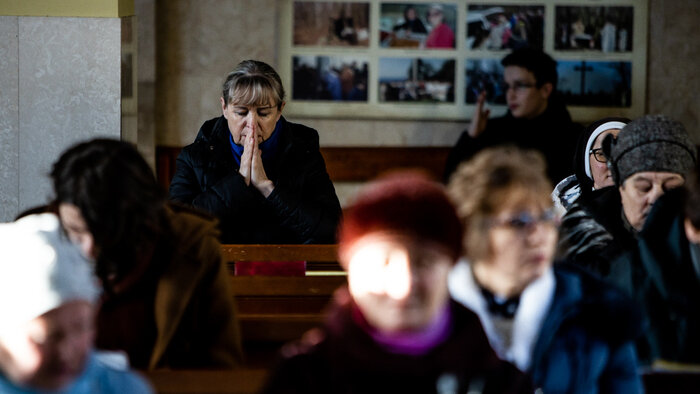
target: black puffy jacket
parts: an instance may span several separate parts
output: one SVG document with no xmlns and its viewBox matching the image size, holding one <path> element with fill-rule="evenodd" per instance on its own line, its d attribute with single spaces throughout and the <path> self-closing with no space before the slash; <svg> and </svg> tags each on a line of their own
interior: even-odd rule
<svg viewBox="0 0 700 394">
<path fill-rule="evenodd" d="M 335 242 L 335 230 L 341 214 L 340 205 L 320 152 L 318 133 L 313 129 L 281 119 L 279 150 L 273 161 L 265 165 L 266 174 L 276 187 L 267 199 L 253 185 L 246 185 L 231 151 L 228 126 L 224 116 L 206 121 L 202 126 L 194 142 L 182 150 L 177 160 L 176 172 L 170 185 L 170 199 L 184 203 L 209 212 L 219 218 L 222 235 L 222 243 L 271 244 L 331 243 Z"/>
</svg>

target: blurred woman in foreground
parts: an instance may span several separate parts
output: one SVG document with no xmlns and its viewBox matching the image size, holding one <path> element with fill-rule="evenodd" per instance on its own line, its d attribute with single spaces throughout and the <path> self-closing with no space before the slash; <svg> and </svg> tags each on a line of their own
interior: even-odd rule
<svg viewBox="0 0 700 394">
<path fill-rule="evenodd" d="M 339 259 L 348 274 L 348 288 L 338 291 L 324 327 L 307 333 L 300 342 L 283 347 L 284 360 L 272 375 L 265 393 L 388 392 L 450 393 L 480 390 L 486 393 L 532 392 L 529 384 L 517 369 L 496 357 L 475 315 L 450 299 L 447 289 L 447 275 L 461 251 L 461 226 L 454 210 L 441 186 L 417 175 L 403 173 L 372 183 L 360 193 L 355 203 L 346 210 L 339 234 Z"/>
<path fill-rule="evenodd" d="M 133 366 L 142 369 L 165 367 L 175 368 L 232 367 L 241 360 L 240 339 L 226 267 L 221 256 L 216 223 L 212 218 L 188 208 L 168 203 L 149 166 L 132 145 L 117 140 L 97 139 L 76 145 L 64 152 L 54 165 L 51 174 L 56 195 L 54 201 L 63 227 L 72 241 L 79 245 L 84 254 L 95 261 L 97 273 L 105 289 L 97 318 L 97 348 L 111 350 L 121 350 L 127 353 Z"/>
<path fill-rule="evenodd" d="M 556 221 L 550 196 L 551 186 L 546 176 L 544 160 L 539 153 L 506 147 L 485 150 L 460 167 L 450 180 L 448 191 L 456 205 L 465 228 L 464 245 L 466 258 L 456 265 L 449 278 L 450 295 L 478 314 L 493 348 L 501 358 L 512 362 L 522 370 L 530 373 L 536 386 L 546 392 L 588 393 L 599 392 L 632 393 L 643 391 L 636 369 L 637 364 L 633 341 L 640 333 L 639 315 L 628 300 L 615 290 L 580 269 L 553 263 L 557 234 Z"/>
</svg>

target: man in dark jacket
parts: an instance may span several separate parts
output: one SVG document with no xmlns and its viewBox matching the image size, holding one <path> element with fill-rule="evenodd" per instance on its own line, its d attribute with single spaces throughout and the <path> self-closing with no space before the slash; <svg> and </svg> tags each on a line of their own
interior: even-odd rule
<svg viewBox="0 0 700 394">
<path fill-rule="evenodd" d="M 224 82 L 221 100 L 223 116 L 209 120 L 203 124 L 193 144 L 184 148 L 177 160 L 177 169 L 170 186 L 170 199 L 185 203 L 209 212 L 219 218 L 222 232 L 222 243 L 297 244 L 304 243 L 334 243 L 335 229 L 340 216 L 340 205 L 319 150 L 319 137 L 316 131 L 303 125 L 287 122 L 282 116 L 284 93 L 279 76 L 269 65 L 258 61 L 248 60 L 240 63 Z"/>
<path fill-rule="evenodd" d="M 509 109 L 505 116 L 488 120 L 489 110 L 484 110 L 485 92 L 480 94 L 469 129 L 462 133 L 457 143 L 448 156 L 444 177 L 446 182 L 460 163 L 470 158 L 477 152 L 488 147 L 511 144 L 523 148 L 537 150 L 544 155 L 548 167 L 547 174 L 551 182 L 555 185 L 574 171 L 572 160 L 581 126 L 573 122 L 565 106 L 556 96 L 557 74 L 555 61 L 547 54 L 539 50 L 525 48 L 514 51 L 503 59 L 506 98 Z"/>
</svg>

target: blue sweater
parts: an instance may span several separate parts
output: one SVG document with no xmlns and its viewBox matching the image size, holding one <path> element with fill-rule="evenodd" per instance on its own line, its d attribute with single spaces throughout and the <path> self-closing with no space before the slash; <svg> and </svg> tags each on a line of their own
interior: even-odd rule
<svg viewBox="0 0 700 394">
<path fill-rule="evenodd" d="M 76 380 L 63 390 L 51 392 L 39 391 L 23 387 L 19 387 L 15 385 L 0 374 L 0 393 L 9 394 L 45 393 L 76 394 L 106 394 L 110 393 L 119 394 L 123 393 L 138 394 L 144 393 L 149 394 L 153 392 L 150 386 L 141 378 L 135 374 L 126 370 L 121 370 L 113 368 L 101 362 L 92 354 L 89 358 L 83 372 Z"/>
</svg>

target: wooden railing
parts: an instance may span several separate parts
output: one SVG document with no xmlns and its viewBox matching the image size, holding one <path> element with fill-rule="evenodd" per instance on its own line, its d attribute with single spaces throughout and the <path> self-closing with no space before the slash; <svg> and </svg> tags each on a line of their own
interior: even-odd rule
<svg viewBox="0 0 700 394">
<path fill-rule="evenodd" d="M 268 373 L 266 369 L 241 369 L 243 370 L 223 371 L 160 371 L 146 372 L 145 376 L 151 381 L 158 393 L 170 394 L 191 393 L 229 393 L 238 394 L 257 393 L 263 386 Z M 700 372 L 687 371 L 683 372 L 665 371 L 646 372 L 641 375 L 646 394 L 689 393 L 697 393 L 700 386 Z"/>
<path fill-rule="evenodd" d="M 221 250 L 225 260 L 229 262 L 231 286 L 236 302 L 244 348 L 252 366 L 266 368 L 270 366 L 279 348 L 283 343 L 300 338 L 304 332 L 322 323 L 325 308 L 329 303 L 336 289 L 346 283 L 346 276 L 337 262 L 337 245 L 222 245 Z M 234 275 L 233 266 L 237 263 L 252 262 L 307 261 L 307 271 L 305 276 L 270 276 L 252 275 L 240 276 Z"/>
<path fill-rule="evenodd" d="M 157 393 L 162 394 L 189 394 L 193 393 L 206 394 L 222 393 L 233 394 L 246 394 L 259 393 L 268 374 L 268 369 L 253 369 L 245 368 L 233 370 L 165 370 L 147 371 L 141 372 L 151 383 Z"/>
</svg>

